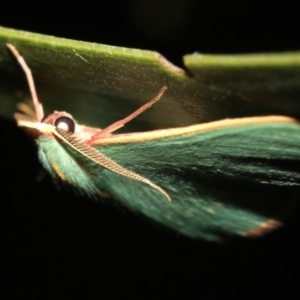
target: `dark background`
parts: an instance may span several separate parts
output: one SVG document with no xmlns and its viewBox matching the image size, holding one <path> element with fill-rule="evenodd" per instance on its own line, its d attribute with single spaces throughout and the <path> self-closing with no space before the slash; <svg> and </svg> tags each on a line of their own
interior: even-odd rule
<svg viewBox="0 0 300 300">
<path fill-rule="evenodd" d="M 82 299 L 92 299 L 97 293 L 99 297 L 128 295 L 147 296 L 154 298 L 178 295 L 186 298 L 195 297 L 203 299 L 230 296 L 242 298 L 246 296 L 265 297 L 284 296 L 289 299 L 299 296 L 299 223 L 297 219 L 298 208 L 283 228 L 263 238 L 254 240 L 236 240 L 224 245 L 217 245 L 177 236 L 123 211 L 93 201 L 64 190 L 58 190 L 47 175 L 38 183 L 36 179 L 41 169 L 37 159 L 35 146 L 10 120 L 1 120 L 2 129 L 0 166 L 1 174 L 1 249 L 5 251 L 1 256 L 1 280 L 4 284 L 13 283 L 10 293 L 11 297 L 18 294 L 34 297 L 43 293 L 53 295 L 52 300 L 64 295 L 71 298 L 79 294 Z M 94 6 L 86 2 L 76 3 L 72 2 L 68 5 L 41 2 L 33 6 L 28 2 L 5 4 L 0 13 L 0 25 L 4 26 L 62 37 L 127 47 L 155 50 L 161 53 L 174 63 L 181 66 L 183 54 L 198 52 L 205 53 L 231 53 L 283 51 L 300 49 L 298 10 L 287 2 L 277 6 L 253 1 L 248 5 L 242 2 L 236 5 L 183 0 L 139 0 L 123 1 L 114 0 Z"/>
</svg>

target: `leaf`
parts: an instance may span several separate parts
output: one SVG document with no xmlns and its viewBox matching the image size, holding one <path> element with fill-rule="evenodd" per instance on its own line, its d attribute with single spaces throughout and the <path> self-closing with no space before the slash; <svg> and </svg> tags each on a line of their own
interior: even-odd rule
<svg viewBox="0 0 300 300">
<path fill-rule="evenodd" d="M 28 91 L 23 75 L 14 59 L 5 47 L 6 42 L 14 44 L 26 59 L 32 69 L 37 85 L 39 97 L 48 113 L 54 110 L 63 110 L 71 112 L 80 122 L 99 126 L 99 119 L 104 126 L 127 115 L 153 97 L 164 84 L 170 88 L 162 100 L 147 112 L 125 128 L 129 130 L 138 130 L 175 127 L 227 118 L 260 115 L 281 114 L 299 117 L 300 111 L 299 97 L 300 67 L 300 53 L 287 53 L 259 55 L 239 55 L 231 56 L 194 54 L 185 56 L 186 71 L 173 65 L 157 52 L 102 45 L 76 41 L 4 28 L 0 28 L 0 92 L 1 102 L 0 113 L 12 116 L 16 102 L 24 100 L 22 96 L 16 97 L 18 91 Z"/>
</svg>

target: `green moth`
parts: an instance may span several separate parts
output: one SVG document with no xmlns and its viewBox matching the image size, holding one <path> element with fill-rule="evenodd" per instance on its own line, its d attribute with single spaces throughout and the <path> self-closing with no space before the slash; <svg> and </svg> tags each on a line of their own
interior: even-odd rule
<svg viewBox="0 0 300 300">
<path fill-rule="evenodd" d="M 43 166 L 54 179 L 71 185 L 92 197 L 100 197 L 107 194 L 131 210 L 184 235 L 196 238 L 218 241 L 226 237 L 235 236 L 253 237 L 262 235 L 282 225 L 282 220 L 288 215 L 298 197 L 300 175 L 298 166 L 300 161 L 300 128 L 298 120 L 284 116 L 270 116 L 229 119 L 191 126 L 138 133 L 114 134 L 115 131 L 147 109 L 162 97 L 167 88 L 163 87 L 153 99 L 127 117 L 103 129 L 95 128 L 77 124 L 71 115 L 65 112 L 56 112 L 45 116 L 35 90 L 33 78 L 30 70 L 14 46 L 7 45 L 19 62 L 27 76 L 35 111 L 34 115 L 16 113 L 15 117 L 19 126 L 24 127 L 35 140 L 38 146 L 38 156 Z"/>
</svg>

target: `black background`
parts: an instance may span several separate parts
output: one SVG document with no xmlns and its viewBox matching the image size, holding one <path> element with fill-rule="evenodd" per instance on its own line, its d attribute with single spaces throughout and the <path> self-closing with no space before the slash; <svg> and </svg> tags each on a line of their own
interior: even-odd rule
<svg viewBox="0 0 300 300">
<path fill-rule="evenodd" d="M 297 208 L 285 227 L 263 238 L 254 240 L 236 240 L 224 245 L 217 245 L 177 236 L 123 211 L 93 201 L 64 190 L 58 190 L 47 175 L 38 183 L 36 179 L 41 169 L 37 159 L 35 147 L 22 131 L 17 129 L 13 121 L 2 119 L 2 126 L 0 167 L 1 173 L 1 249 L 5 251 L 1 256 L 1 282 L 14 284 L 9 290 L 11 296 L 20 295 L 43 299 L 43 294 L 52 295 L 51 299 L 70 298 L 80 295 L 82 299 L 93 299 L 97 293 L 100 297 L 130 295 L 155 298 L 178 295 L 186 298 L 195 297 L 203 299 L 230 296 L 242 298 L 246 296 L 265 297 L 284 296 L 289 299 L 299 296 L 299 223 L 297 219 Z M 182 65 L 182 55 L 195 52 L 208 53 L 235 53 L 295 50 L 300 49 L 298 10 L 287 2 L 277 5 L 253 1 L 249 4 L 232 5 L 227 2 L 221 3 L 181 0 L 141 0 L 121 1 L 115 0 L 92 5 L 88 1 L 79 3 L 72 2 L 68 5 L 39 2 L 34 6 L 26 1 L 21 4 L 6 3 L 0 14 L 0 25 L 8 27 L 74 39 L 120 46 L 157 50 L 178 66 Z"/>
</svg>

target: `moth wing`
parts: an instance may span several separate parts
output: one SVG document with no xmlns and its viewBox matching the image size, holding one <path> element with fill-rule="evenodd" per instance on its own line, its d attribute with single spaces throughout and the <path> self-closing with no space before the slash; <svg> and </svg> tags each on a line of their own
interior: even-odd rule
<svg viewBox="0 0 300 300">
<path fill-rule="evenodd" d="M 247 118 L 239 125 L 234 122 L 225 126 L 218 126 L 219 129 L 205 130 L 199 133 L 199 128 L 187 129 L 185 134 L 168 134 L 147 140 L 146 133 L 135 140 L 131 135 L 116 137 L 119 141 L 95 147 L 102 153 L 123 166 L 149 179 L 162 188 L 170 195 L 172 202 L 168 202 L 159 192 L 140 182 L 123 177 L 108 170 L 104 172 L 107 191 L 132 210 L 137 211 L 186 235 L 214 240 L 224 236 L 237 235 L 253 236 L 262 234 L 280 225 L 280 220 L 286 216 L 298 196 L 299 178 L 300 144 L 299 125 L 286 118 L 276 117 L 272 119 L 265 118 L 265 122 L 256 122 L 264 118 Z"/>
</svg>

